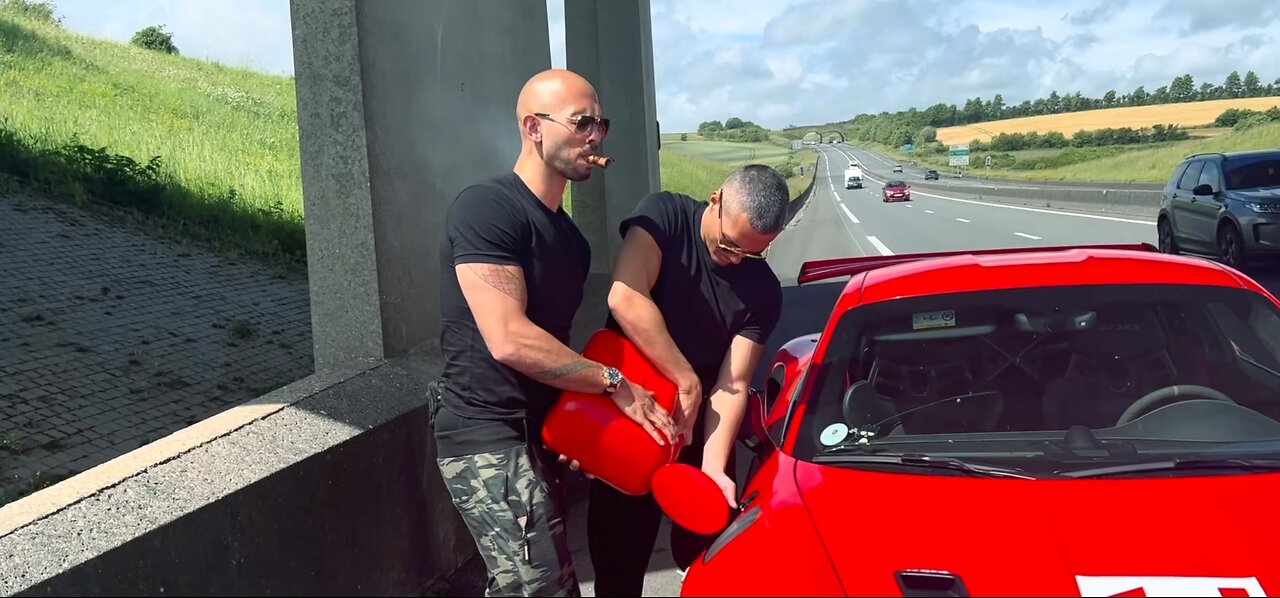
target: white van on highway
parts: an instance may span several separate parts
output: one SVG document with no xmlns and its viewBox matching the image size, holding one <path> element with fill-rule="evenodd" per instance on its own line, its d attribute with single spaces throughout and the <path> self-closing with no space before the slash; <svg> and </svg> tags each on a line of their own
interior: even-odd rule
<svg viewBox="0 0 1280 598">
<path fill-rule="evenodd" d="M 845 180 L 845 189 L 862 188 L 863 186 L 863 174 L 860 168 L 856 167 L 853 167 L 846 170 L 844 174 Z"/>
</svg>

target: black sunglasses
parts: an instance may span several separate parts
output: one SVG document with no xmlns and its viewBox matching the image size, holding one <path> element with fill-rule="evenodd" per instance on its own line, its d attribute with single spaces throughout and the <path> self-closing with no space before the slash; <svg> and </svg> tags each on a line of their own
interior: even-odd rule
<svg viewBox="0 0 1280 598">
<path fill-rule="evenodd" d="M 577 134 L 584 136 L 588 135 L 593 128 L 597 129 L 602 137 L 606 135 L 609 129 L 610 123 L 610 118 L 601 118 L 588 115 L 577 115 L 566 119 L 574 125 L 573 131 Z M 534 113 L 535 116 L 561 124 L 549 113 Z"/>
</svg>

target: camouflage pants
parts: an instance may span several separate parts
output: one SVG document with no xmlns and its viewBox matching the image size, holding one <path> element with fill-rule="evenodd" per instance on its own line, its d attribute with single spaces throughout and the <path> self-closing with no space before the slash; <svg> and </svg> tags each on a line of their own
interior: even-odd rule
<svg viewBox="0 0 1280 598">
<path fill-rule="evenodd" d="M 498 452 L 438 459 L 438 464 L 453 501 L 469 529 L 485 561 L 489 576 L 486 596 L 580 596 L 579 589 L 567 540 L 566 525 L 562 504 L 553 495 L 556 484 L 552 471 L 539 460 L 531 457 L 526 446 L 518 446 Z"/>
</svg>

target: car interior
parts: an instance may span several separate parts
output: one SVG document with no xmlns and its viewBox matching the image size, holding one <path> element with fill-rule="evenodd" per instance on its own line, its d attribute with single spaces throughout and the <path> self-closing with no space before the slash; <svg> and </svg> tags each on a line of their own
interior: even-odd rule
<svg viewBox="0 0 1280 598">
<path fill-rule="evenodd" d="M 1144 300 L 1039 310 L 976 306 L 954 311 L 954 325 L 921 329 L 908 317 L 881 318 L 869 323 L 847 368 L 841 409 L 846 425 L 871 437 L 922 434 L 954 434 L 1017 431 L 1065 430 L 1076 424 L 1099 430 L 1123 424 L 1122 415 L 1130 420 L 1160 407 L 1183 400 L 1204 399 L 1233 402 L 1280 421 L 1280 364 L 1276 344 L 1280 339 L 1276 314 L 1257 304 L 1253 308 L 1210 302 Z"/>
</svg>

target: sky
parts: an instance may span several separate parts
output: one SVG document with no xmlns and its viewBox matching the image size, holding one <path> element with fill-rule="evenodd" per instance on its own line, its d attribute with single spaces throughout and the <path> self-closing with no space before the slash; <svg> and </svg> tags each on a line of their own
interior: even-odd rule
<svg viewBox="0 0 1280 598">
<path fill-rule="evenodd" d="M 771 128 L 846 120 L 858 114 L 921 108 L 940 102 L 962 105 L 966 99 L 1001 94 L 1007 105 L 1043 97 L 1053 90 L 1099 97 L 1111 88 L 1123 94 L 1142 84 L 1150 92 L 1181 74 L 1191 73 L 1197 86 L 1206 81 L 1220 84 L 1229 72 L 1255 70 L 1265 84 L 1280 78 L 1280 5 L 1276 0 L 1072 0 L 1048 3 L 1019 0 L 650 0 L 657 109 L 663 132 L 692 131 L 703 121 L 738 117 Z M 124 41 L 147 25 L 163 24 L 183 54 L 273 73 L 293 73 L 289 0 L 52 0 L 66 27 L 93 36 Z M 550 65 L 565 66 L 563 0 L 547 0 Z"/>
</svg>

